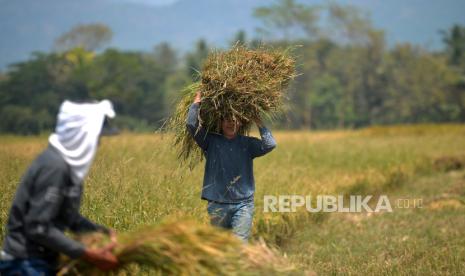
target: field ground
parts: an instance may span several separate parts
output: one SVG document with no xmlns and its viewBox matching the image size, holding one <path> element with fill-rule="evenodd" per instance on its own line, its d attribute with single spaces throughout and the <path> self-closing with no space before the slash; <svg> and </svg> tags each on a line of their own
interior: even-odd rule
<svg viewBox="0 0 465 276">
<path fill-rule="evenodd" d="M 256 199 L 256 213 L 254 225 L 254 236 L 263 238 L 282 252 L 303 271 L 312 271 L 322 275 L 346 274 L 351 275 L 367 274 L 372 275 L 458 275 L 465 271 L 465 241 L 463 237 L 465 226 L 465 125 L 415 125 L 410 126 L 376 127 L 354 131 L 290 132 L 274 132 L 279 146 L 271 153 L 255 161 Z M 101 139 L 101 147 L 85 185 L 85 196 L 82 208 L 83 214 L 98 222 L 122 231 L 132 230 L 143 225 L 160 223 L 165 218 L 193 218 L 207 224 L 206 204 L 199 199 L 204 164 L 200 164 L 191 171 L 178 162 L 171 144 L 171 134 L 126 134 Z M 393 206 L 393 213 L 308 213 L 303 209 L 294 213 L 263 213 L 263 195 L 301 195 L 387 195 Z M 4 236 L 4 225 L 15 189 L 22 174 L 32 160 L 47 144 L 47 137 L 0 136 L 0 223 L 2 227 L 0 238 Z M 421 199 L 421 208 L 396 208 L 397 199 Z"/>
</svg>

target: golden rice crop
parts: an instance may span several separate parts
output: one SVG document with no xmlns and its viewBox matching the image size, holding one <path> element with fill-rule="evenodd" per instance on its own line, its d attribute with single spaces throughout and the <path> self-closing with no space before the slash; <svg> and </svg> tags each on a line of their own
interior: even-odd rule
<svg viewBox="0 0 465 276">
<path fill-rule="evenodd" d="M 113 252 L 119 260 L 119 266 L 112 273 L 128 272 L 130 275 L 136 267 L 149 269 L 164 275 L 234 275 L 240 274 L 257 275 L 267 273 L 295 272 L 294 267 L 289 264 L 286 259 L 282 257 L 275 251 L 266 246 L 263 242 L 252 245 L 246 245 L 228 232 L 208 225 L 201 224 L 190 221 L 164 223 L 156 227 L 150 227 L 130 233 L 120 234 L 118 238 L 118 244 Z M 99 270 L 91 264 L 81 260 L 71 260 L 64 258 L 59 275 L 105 275 L 105 273 Z M 108 241 L 108 237 L 100 233 L 93 233 L 79 237 L 80 241 L 88 247 L 100 247 Z"/>
</svg>

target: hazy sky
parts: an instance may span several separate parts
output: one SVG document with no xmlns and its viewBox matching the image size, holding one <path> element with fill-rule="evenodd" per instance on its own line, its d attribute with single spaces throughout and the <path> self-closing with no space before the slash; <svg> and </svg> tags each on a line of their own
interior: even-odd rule
<svg viewBox="0 0 465 276">
<path fill-rule="evenodd" d="M 154 5 L 160 6 L 161 5 L 168 5 L 178 1 L 179 0 L 107 0 L 109 1 L 120 2 L 139 3 Z"/>
</svg>

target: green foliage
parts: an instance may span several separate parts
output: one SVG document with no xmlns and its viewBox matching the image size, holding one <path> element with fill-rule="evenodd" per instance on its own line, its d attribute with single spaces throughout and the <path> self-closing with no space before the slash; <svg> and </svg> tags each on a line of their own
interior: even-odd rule
<svg viewBox="0 0 465 276">
<path fill-rule="evenodd" d="M 441 32 L 443 37 L 443 41 L 446 46 L 446 53 L 448 54 L 450 63 L 454 65 L 461 66 L 465 65 L 465 27 L 458 25 L 453 25 L 450 30 Z"/>
<path fill-rule="evenodd" d="M 300 75 L 294 83 L 294 89 L 291 95 L 291 107 L 286 120 L 281 121 L 283 126 L 291 127 L 322 128 L 335 128 L 362 127 L 375 124 L 410 123 L 464 121 L 465 93 L 465 82 L 456 69 L 449 65 L 444 54 L 434 54 L 421 48 L 407 44 L 398 45 L 393 49 L 386 49 L 383 32 L 373 28 L 368 16 L 352 6 L 337 4 L 333 2 L 314 8 L 314 12 L 319 15 L 311 18 L 291 17 L 292 11 L 299 9 L 299 5 L 293 1 L 283 0 L 267 7 L 257 9 L 255 14 L 265 25 L 279 33 L 285 28 L 303 27 L 311 22 L 319 28 L 318 36 L 313 35 L 303 38 L 289 38 L 284 44 L 302 44 L 297 55 L 297 62 Z M 283 41 L 270 43 L 281 46 Z"/>
<path fill-rule="evenodd" d="M 343 121 L 343 114 L 339 114 L 342 109 L 343 103 L 343 89 L 338 79 L 330 75 L 323 75 L 320 77 L 315 79 L 312 84 L 311 91 L 308 98 L 308 105 L 311 109 L 318 119 L 316 127 L 321 128 L 337 126 L 341 119 Z"/>
<path fill-rule="evenodd" d="M 206 41 L 202 39 L 200 39 L 196 44 L 194 51 L 191 52 L 186 55 L 185 59 L 186 67 L 186 71 L 187 75 L 191 77 L 192 81 L 197 81 L 200 75 L 199 73 L 203 64 L 204 61 L 207 57 L 210 50 L 209 49 Z"/>
<path fill-rule="evenodd" d="M 99 99 L 106 98 L 111 99 L 119 115 L 130 116 L 142 120 L 146 120 L 150 125 L 159 126 L 165 114 L 163 85 L 168 74 L 152 56 L 145 56 L 141 53 L 129 52 L 124 53 L 114 49 L 110 49 L 96 57 L 93 65 L 89 70 L 89 77 L 87 83 L 91 98 L 95 98 Z"/>
<path fill-rule="evenodd" d="M 175 53 L 166 45 L 162 45 L 152 54 L 147 54 L 135 52 L 122 52 L 114 49 L 110 49 L 98 55 L 79 47 L 63 53 L 41 54 L 35 54 L 31 60 L 12 66 L 6 78 L 0 81 L 0 101 L 2 118 L 6 118 L 0 122 L 0 131 L 25 134 L 36 134 L 42 131 L 52 131 L 57 111 L 60 104 L 64 99 L 83 101 L 108 98 L 114 103 L 117 113 L 121 116 L 116 123 L 120 128 L 141 131 L 153 130 L 161 126 L 168 113 L 168 105 L 165 98 L 168 79 L 173 87 L 178 87 L 172 83 L 181 77 L 173 77 L 173 73 L 177 68 L 175 63 L 168 66 L 170 62 L 175 62 Z M 166 53 L 172 53 L 171 57 Z"/>
<path fill-rule="evenodd" d="M 55 123 L 52 117 L 44 110 L 38 112 L 34 112 L 31 108 L 25 107 L 8 105 L 3 107 L 2 111 L 0 112 L 0 116 L 2 119 L 0 126 L 0 131 L 5 132 L 12 132 L 25 135 L 35 134 L 39 134 L 43 129 L 50 128 Z"/>
</svg>

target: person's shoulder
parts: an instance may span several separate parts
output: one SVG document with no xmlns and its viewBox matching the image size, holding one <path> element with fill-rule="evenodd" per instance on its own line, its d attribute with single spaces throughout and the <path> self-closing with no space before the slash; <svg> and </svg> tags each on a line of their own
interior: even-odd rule
<svg viewBox="0 0 465 276">
<path fill-rule="evenodd" d="M 42 167 L 45 167 L 49 169 L 53 169 L 59 171 L 67 172 L 69 168 L 68 164 L 66 162 L 58 151 L 51 146 L 50 146 L 45 149 L 37 159 L 37 163 Z"/>
<path fill-rule="evenodd" d="M 25 174 L 22 181 L 28 182 L 33 181 L 34 185 L 38 185 L 37 187 L 44 185 L 50 185 L 52 178 L 45 181 L 43 177 L 52 177 L 54 181 L 58 181 L 61 183 L 60 179 L 64 178 L 69 179 L 70 175 L 70 169 L 68 165 L 65 161 L 59 154 L 59 153 L 53 150 L 48 147 L 34 160 Z"/>
</svg>

